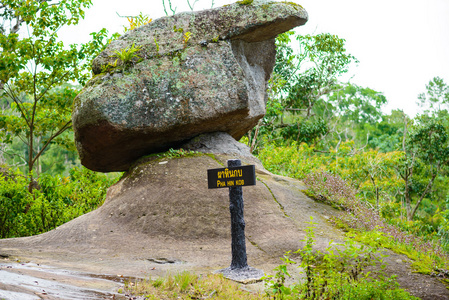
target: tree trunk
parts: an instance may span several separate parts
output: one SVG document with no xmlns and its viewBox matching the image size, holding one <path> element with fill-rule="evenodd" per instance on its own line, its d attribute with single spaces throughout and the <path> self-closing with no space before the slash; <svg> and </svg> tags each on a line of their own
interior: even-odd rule
<svg viewBox="0 0 449 300">
<path fill-rule="evenodd" d="M 379 212 L 379 188 L 377 187 L 375 188 L 376 192 L 376 207 Z"/>
<path fill-rule="evenodd" d="M 260 127 L 260 120 L 257 124 L 254 136 L 251 142 L 250 153 L 253 153 L 254 149 L 256 145 L 256 142 L 258 134 Z M 251 137 L 251 133 L 249 136 Z"/>
<path fill-rule="evenodd" d="M 410 174 L 408 169 L 407 168 L 403 178 L 405 182 L 405 190 L 404 194 L 405 204 L 407 216 L 407 220 L 410 221 L 412 218 L 413 217 L 411 213 L 411 198 L 409 190 L 409 181 L 408 179 Z"/>
<path fill-rule="evenodd" d="M 411 211 L 411 199 L 407 192 L 405 196 L 405 203 L 407 216 L 407 220 L 410 221 L 411 221 L 413 217 Z"/>
<path fill-rule="evenodd" d="M 376 184 L 374 177 L 370 174 L 370 179 L 375 189 L 376 197 L 376 208 L 379 212 L 379 189 L 377 185 Z"/>
<path fill-rule="evenodd" d="M 410 219 L 408 220 L 412 220 L 416 212 L 418 207 L 424 198 L 430 191 L 433 185 L 433 183 L 435 179 L 438 172 L 435 172 L 432 176 L 432 177 L 427 186 L 426 187 L 425 191 L 421 194 L 420 198 L 417 202 L 413 210 L 412 212 L 411 210 Z"/>
<path fill-rule="evenodd" d="M 30 133 L 29 146 L 28 166 L 29 183 L 28 190 L 31 194 L 33 187 L 33 180 L 34 182 L 33 173 L 33 137 L 32 139 L 33 134 L 33 130 L 34 129 L 30 128 Z"/>
</svg>

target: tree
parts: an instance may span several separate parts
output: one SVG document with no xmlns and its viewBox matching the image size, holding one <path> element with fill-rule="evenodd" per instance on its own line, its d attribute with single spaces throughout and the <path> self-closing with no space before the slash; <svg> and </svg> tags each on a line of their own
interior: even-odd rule
<svg viewBox="0 0 449 300">
<path fill-rule="evenodd" d="M 287 92 L 287 96 L 283 99 L 283 105 L 287 111 L 296 112 L 300 112 L 307 118 L 312 117 L 314 107 L 324 94 L 326 96 L 338 88 L 338 77 L 347 72 L 350 64 L 358 61 L 351 55 L 346 53 L 345 44 L 345 40 L 328 33 L 313 35 L 297 36 L 297 41 L 299 42 L 300 50 L 295 56 L 296 68 L 292 74 L 291 79 L 287 82 L 283 88 Z M 283 65 L 278 69 L 284 69 Z"/>
<path fill-rule="evenodd" d="M 333 131 L 337 136 L 339 141 L 342 139 L 341 135 L 344 135 L 344 140 L 353 139 L 360 144 L 367 144 L 371 135 L 379 121 L 383 118 L 383 114 L 381 110 L 382 106 L 386 104 L 387 100 L 383 94 L 367 87 L 362 87 L 350 83 L 342 85 L 328 96 L 326 111 L 326 119 L 330 120 L 331 125 Z"/>
<path fill-rule="evenodd" d="M 334 113 L 341 117 L 344 123 L 349 122 L 351 126 L 367 123 L 374 124 L 382 119 L 382 115 L 381 108 L 387 101 L 384 95 L 381 93 L 366 87 L 359 86 L 349 83 L 343 85 L 329 96 L 329 102 L 332 103 L 335 108 Z"/>
<path fill-rule="evenodd" d="M 299 143 L 304 142 L 310 143 L 328 132 L 327 123 L 323 118 L 323 112 L 326 108 L 326 102 L 323 97 L 338 89 L 338 77 L 347 71 L 350 64 L 357 61 L 354 57 L 346 52 L 345 41 L 337 36 L 326 33 L 315 35 L 296 36 L 299 46 L 299 50 L 294 49 L 291 44 L 294 33 L 290 31 L 279 35 L 276 40 L 277 51 L 276 62 L 269 84 L 269 98 L 267 106 L 267 114 L 249 135 L 249 139 L 254 151 L 256 140 L 260 140 L 259 136 L 265 134 L 269 139 L 278 138 L 285 140 L 291 140 Z"/>
<path fill-rule="evenodd" d="M 438 119 L 445 128 L 449 131 L 449 85 L 445 83 L 443 79 L 439 77 L 434 77 L 426 86 L 426 92 L 419 94 L 418 99 L 418 104 L 425 109 L 425 113 L 429 116 L 433 118 Z"/>
<path fill-rule="evenodd" d="M 379 151 L 384 152 L 398 151 L 402 150 L 401 142 L 403 138 L 404 122 L 404 112 L 401 110 L 392 110 L 390 114 L 386 115 L 382 115 L 381 121 L 376 123 L 375 125 L 367 124 L 364 127 L 365 130 L 369 130 L 370 134 L 368 141 L 369 147 L 373 149 L 379 149 Z"/>
<path fill-rule="evenodd" d="M 350 159 L 354 160 L 354 168 L 350 171 L 354 173 L 353 177 L 354 181 L 362 181 L 369 180 L 370 185 L 366 182 L 362 183 L 363 187 L 363 191 L 359 190 L 359 192 L 373 191 L 375 201 L 376 209 L 379 209 L 381 194 L 383 192 L 390 196 L 393 190 L 397 189 L 400 184 L 400 180 L 395 173 L 394 165 L 396 167 L 398 159 L 403 156 L 399 151 L 395 151 L 384 153 L 371 149 L 356 154 Z M 357 174 L 359 178 L 354 178 Z M 370 187 L 372 184 L 372 190 Z"/>
<path fill-rule="evenodd" d="M 435 112 L 443 110 L 449 110 L 449 85 L 446 84 L 442 78 L 438 77 L 434 77 L 426 86 L 426 93 L 421 93 L 418 97 L 418 105 L 422 107 L 427 109 L 427 111 L 431 111 Z"/>
<path fill-rule="evenodd" d="M 414 119 L 415 123 L 409 128 L 407 120 L 404 121 L 404 132 L 402 146 L 404 153 L 404 157 L 402 165 L 399 171 L 400 175 L 404 181 L 405 185 L 404 195 L 408 220 L 412 220 L 420 204 L 425 197 L 431 195 L 432 188 L 438 175 L 442 173 L 443 169 L 449 165 L 449 128 L 448 124 L 449 118 L 448 112 L 449 104 L 449 87 L 440 77 L 435 77 L 426 86 L 426 93 L 421 93 L 418 97 L 420 106 L 426 109 L 424 113 Z M 416 197 L 416 203 L 412 209 L 412 202 Z"/>
<path fill-rule="evenodd" d="M 90 78 L 89 66 L 91 59 L 105 47 L 107 31 L 104 29 L 97 33 L 92 33 L 92 39 L 89 43 L 65 47 L 62 42 L 58 40 L 58 30 L 62 27 L 68 25 L 76 25 L 80 19 L 84 17 L 84 9 L 91 5 L 91 0 L 62 0 L 56 1 L 48 0 L 28 1 L 2 0 L 0 4 L 0 16 L 2 20 L 0 27 L 0 95 L 7 99 L 9 109 L 0 113 L 0 135 L 4 141 L 11 143 L 14 137 L 21 139 L 26 146 L 26 162 L 31 179 L 29 189 L 32 190 L 33 173 L 40 157 L 51 144 L 67 145 L 69 141 L 62 134 L 71 128 L 71 108 L 73 99 L 79 90 L 67 82 L 76 82 L 82 85 Z"/>
<path fill-rule="evenodd" d="M 433 118 L 429 118 L 424 115 L 416 119 L 417 124 L 411 127 L 410 134 L 407 130 L 407 124 L 405 121 L 405 126 L 403 143 L 404 159 L 399 173 L 404 181 L 405 185 L 404 195 L 408 220 L 412 220 L 419 206 L 424 198 L 430 193 L 436 177 L 441 171 L 443 167 L 449 165 L 449 136 L 445 127 L 437 120 Z M 412 208 L 413 198 L 416 198 L 416 205 Z"/>
</svg>

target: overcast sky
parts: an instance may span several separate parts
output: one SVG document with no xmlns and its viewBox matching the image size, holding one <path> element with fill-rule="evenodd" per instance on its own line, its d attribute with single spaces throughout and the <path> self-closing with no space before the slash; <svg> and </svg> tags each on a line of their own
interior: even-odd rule
<svg viewBox="0 0 449 300">
<path fill-rule="evenodd" d="M 309 14 L 309 20 L 306 25 L 296 28 L 297 33 L 310 34 L 328 32 L 346 40 L 347 50 L 361 62 L 352 68 L 346 80 L 384 93 L 389 102 L 385 111 L 398 108 L 413 116 L 420 111 L 416 103 L 418 93 L 425 92 L 425 86 L 434 76 L 440 76 L 449 84 L 449 0 L 363 0 L 296 0 L 295 2 L 303 6 Z M 117 13 L 123 16 L 137 15 L 141 12 L 155 19 L 165 15 L 161 0 L 93 0 L 93 6 L 86 11 L 86 17 L 79 25 L 61 30 L 59 36 L 67 43 L 78 43 L 88 41 L 90 32 L 97 31 L 104 27 L 111 32 L 123 33 L 123 25 L 127 25 L 127 18 L 120 18 Z M 189 10 L 186 0 L 172 0 L 173 6 L 177 6 L 177 12 Z M 195 5 L 195 10 L 211 7 L 212 0 L 199 0 Z M 215 8 L 234 1 L 215 0 Z"/>
</svg>

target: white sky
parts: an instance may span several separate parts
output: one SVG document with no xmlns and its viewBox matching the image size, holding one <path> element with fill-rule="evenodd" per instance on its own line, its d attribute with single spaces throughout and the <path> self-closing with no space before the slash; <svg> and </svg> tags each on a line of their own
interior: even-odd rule
<svg viewBox="0 0 449 300">
<path fill-rule="evenodd" d="M 303 26 L 297 28 L 297 32 L 303 34 L 313 34 L 328 32 L 346 40 L 346 49 L 361 62 L 352 68 L 346 80 L 384 93 L 389 102 L 385 111 L 398 108 L 413 116 L 420 111 L 416 103 L 418 93 L 425 92 L 425 86 L 434 76 L 441 76 L 449 85 L 449 0 L 337 0 L 294 0 L 306 9 L 309 15 L 309 21 Z M 127 20 L 116 15 L 137 15 L 141 12 L 155 19 L 165 15 L 161 0 L 93 0 L 93 6 L 86 11 L 86 17 L 75 27 L 71 26 L 60 31 L 59 36 L 67 43 L 78 43 L 88 41 L 90 32 L 97 31 L 104 27 L 111 32 L 123 33 L 123 25 L 127 25 Z M 186 0 L 173 0 L 173 6 L 178 6 L 177 12 L 189 10 Z M 199 0 L 195 6 L 195 10 L 210 8 L 212 0 Z M 215 7 L 234 2 L 227 0 L 215 0 Z"/>
</svg>

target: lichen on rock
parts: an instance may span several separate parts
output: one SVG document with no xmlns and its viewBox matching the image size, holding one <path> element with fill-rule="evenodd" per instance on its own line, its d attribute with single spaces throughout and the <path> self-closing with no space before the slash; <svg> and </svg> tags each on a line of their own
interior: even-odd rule
<svg viewBox="0 0 449 300">
<path fill-rule="evenodd" d="M 93 72 L 98 75 L 89 82 L 75 99 L 73 110 L 73 120 L 76 143 L 83 165 L 95 171 L 124 171 L 141 156 L 175 147 L 200 134 L 211 132 L 226 132 L 237 139 L 250 130 L 265 113 L 266 85 L 275 62 L 275 47 L 274 38 L 281 33 L 306 22 L 307 14 L 302 8 L 279 2 L 254 1 L 247 5 L 234 4 L 224 7 L 197 12 L 190 12 L 162 18 L 128 32 L 108 46 L 93 62 Z M 126 63 L 117 64 L 117 54 L 131 48 L 140 50 Z"/>
</svg>

